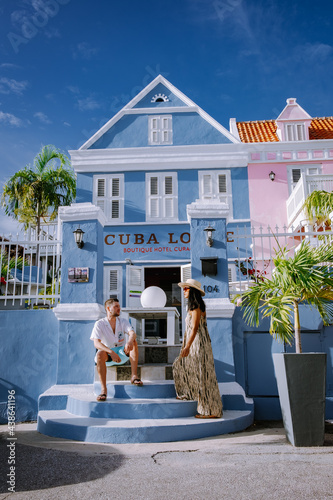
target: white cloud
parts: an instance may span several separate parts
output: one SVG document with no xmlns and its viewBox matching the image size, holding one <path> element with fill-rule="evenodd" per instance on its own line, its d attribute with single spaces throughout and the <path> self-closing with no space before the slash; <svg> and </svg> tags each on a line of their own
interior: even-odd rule
<svg viewBox="0 0 333 500">
<path fill-rule="evenodd" d="M 78 100 L 77 104 L 80 111 L 89 111 L 97 109 L 101 107 L 101 104 L 96 101 L 93 97 L 89 97 L 82 99 L 78 99 Z"/>
<path fill-rule="evenodd" d="M 16 93 L 14 94 L 21 95 L 28 85 L 28 81 L 18 81 L 13 79 L 9 79 L 4 77 L 0 79 L 0 93 L 5 94 Z"/>
<path fill-rule="evenodd" d="M 23 121 L 19 118 L 14 115 L 9 113 L 5 113 L 1 111 L 0 112 L 0 123 L 8 123 L 11 125 L 18 127 L 23 127 L 24 125 Z"/>
<path fill-rule="evenodd" d="M 34 115 L 34 117 L 39 119 L 42 123 L 47 124 L 51 124 L 52 122 L 47 116 L 47 115 L 42 112 L 36 112 Z"/>
<path fill-rule="evenodd" d="M 45 31 L 45 36 L 50 39 L 55 38 L 61 38 L 61 34 L 59 30 L 57 29 L 51 29 L 48 27 Z"/>
<path fill-rule="evenodd" d="M 15 64 L 11 63 L 2 63 L 1 65 L 0 63 L 0 68 L 3 69 L 15 69 L 19 68 L 19 66 Z"/>
<path fill-rule="evenodd" d="M 306 43 L 302 45 L 297 46 L 295 50 L 295 55 L 296 59 L 303 61 L 322 62 L 329 58 L 333 53 L 333 47 L 330 45 L 318 42 L 314 43 Z"/>
<path fill-rule="evenodd" d="M 89 59 L 90 59 L 97 54 L 98 50 L 98 49 L 91 47 L 90 43 L 84 42 L 79 42 L 72 50 L 73 58 L 75 59 L 79 59 L 79 58 L 88 60 Z"/>
</svg>

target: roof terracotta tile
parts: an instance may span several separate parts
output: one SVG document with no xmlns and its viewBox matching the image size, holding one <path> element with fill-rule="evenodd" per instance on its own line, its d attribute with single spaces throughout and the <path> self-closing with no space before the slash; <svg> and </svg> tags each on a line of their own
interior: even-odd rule
<svg viewBox="0 0 333 500">
<path fill-rule="evenodd" d="M 309 136 L 310 140 L 327 139 L 333 139 L 333 117 L 326 117 L 322 118 L 313 118 L 309 130 Z"/>
<path fill-rule="evenodd" d="M 276 133 L 277 126 L 274 120 L 264 120 L 266 121 L 243 122 L 238 122 L 237 125 L 238 130 L 241 141 L 246 143 L 251 142 L 251 143 L 260 142 L 275 142 L 279 141 L 278 137 Z"/>
<path fill-rule="evenodd" d="M 241 141 L 245 143 L 268 142 L 278 142 L 279 140 L 276 132 L 277 128 L 275 120 L 266 120 L 260 121 L 237 122 L 237 127 Z M 313 118 L 309 130 L 309 136 L 310 140 L 329 139 L 333 139 L 333 117 L 325 117 L 321 118 Z"/>
</svg>

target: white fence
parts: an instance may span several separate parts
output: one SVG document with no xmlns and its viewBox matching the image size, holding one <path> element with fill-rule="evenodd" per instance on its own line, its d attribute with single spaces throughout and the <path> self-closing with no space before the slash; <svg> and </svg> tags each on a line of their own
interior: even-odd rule
<svg viewBox="0 0 333 500">
<path fill-rule="evenodd" d="M 248 288 L 250 284 L 262 279 L 270 276 L 274 268 L 273 258 L 277 249 L 287 247 L 289 250 L 289 257 L 293 256 L 298 247 L 303 240 L 308 241 L 313 246 L 318 246 L 324 243 L 332 243 L 333 239 L 333 231 L 324 227 L 320 227 L 313 229 L 303 228 L 299 231 L 292 232 L 287 227 L 261 228 L 237 227 L 228 242 L 229 291 L 231 296 L 240 293 Z"/>
<path fill-rule="evenodd" d="M 5 237 L 0 237 L 0 257 L 1 273 L 0 296 L 0 308 L 30 308 L 34 307 L 43 308 L 53 307 L 58 303 L 60 294 L 60 278 L 61 254 L 60 227 L 56 224 L 42 225 L 40 236 L 38 237 L 35 228 L 31 227 L 24 235 L 20 235 Z"/>
</svg>

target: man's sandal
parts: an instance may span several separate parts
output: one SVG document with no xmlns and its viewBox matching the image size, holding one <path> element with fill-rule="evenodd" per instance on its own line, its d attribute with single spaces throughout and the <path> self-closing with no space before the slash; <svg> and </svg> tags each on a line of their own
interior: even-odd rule
<svg viewBox="0 0 333 500">
<path fill-rule="evenodd" d="M 107 397 L 107 395 L 105 394 L 99 394 L 101 395 L 97 396 L 97 401 L 106 401 Z"/>
<path fill-rule="evenodd" d="M 143 383 L 138 376 L 134 375 L 133 375 L 131 379 L 131 383 L 132 385 L 141 386 L 143 385 Z"/>
</svg>

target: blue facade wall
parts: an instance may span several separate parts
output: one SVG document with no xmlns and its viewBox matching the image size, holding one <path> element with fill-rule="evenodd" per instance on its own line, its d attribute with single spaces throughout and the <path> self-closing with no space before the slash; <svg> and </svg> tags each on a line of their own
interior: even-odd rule
<svg viewBox="0 0 333 500">
<path fill-rule="evenodd" d="M 59 321 L 59 349 L 56 384 L 92 384 L 94 380 L 94 361 L 95 349 L 93 343 L 90 339 L 91 332 L 95 321 Z"/>
<path fill-rule="evenodd" d="M 145 222 L 146 218 L 146 184 L 144 171 L 131 171 L 124 174 L 125 197 L 124 216 L 125 223 L 135 222 Z M 198 169 L 177 170 L 178 186 L 178 217 L 179 221 L 187 221 L 187 206 L 199 198 L 199 192 Z M 249 205 L 248 186 L 247 167 L 231 168 L 232 197 L 233 207 L 233 219 L 250 219 Z M 93 202 L 93 175 L 104 175 L 106 174 L 97 172 L 87 174 L 79 173 L 77 176 L 77 192 L 76 203 Z"/>
<path fill-rule="evenodd" d="M 125 197 L 124 218 L 125 222 L 144 222 L 146 218 L 146 206 L 145 199 L 146 201 L 145 180 L 145 172 L 141 171 L 135 172 L 125 172 Z"/>
<path fill-rule="evenodd" d="M 35 420 L 37 416 L 37 404 L 39 395 L 56 383 L 56 377 L 58 353 L 58 322 L 52 310 L 18 310 L 14 311 L 0 311 L 1 358 L 0 371 L 0 423 L 7 423 L 7 404 L 9 390 L 15 390 L 16 402 L 16 421 L 24 421 Z"/>
<path fill-rule="evenodd" d="M 232 197 L 233 199 L 233 219 L 250 219 L 249 197 L 248 178 L 247 167 L 232 168 L 231 171 Z"/>
<path fill-rule="evenodd" d="M 134 115 L 125 115 L 89 147 L 89 149 L 112 149 L 123 148 L 156 147 L 148 144 L 148 114 L 136 114 Z M 205 144 L 231 144 L 230 140 L 197 113 L 193 112 L 179 113 L 176 112 L 172 114 L 173 146 Z"/>
<path fill-rule="evenodd" d="M 96 221 L 82 221 L 78 222 L 63 222 L 63 238 L 62 263 L 61 288 L 61 302 L 68 303 L 103 303 L 103 276 L 102 255 L 103 227 Z M 75 267 L 89 267 L 89 283 L 73 283 L 68 281 L 68 269 Z M 74 239 L 73 232 L 79 226 L 84 232 L 84 246 L 81 250 L 77 246 Z"/>
<path fill-rule="evenodd" d="M 77 173 L 76 192 L 76 203 L 81 203 L 92 202 L 93 184 L 93 173 Z"/>
</svg>

